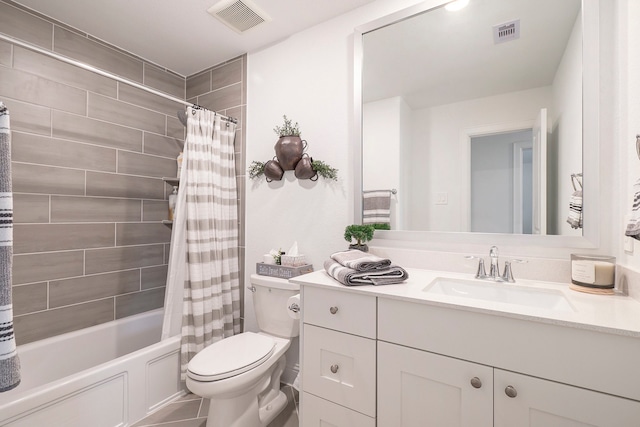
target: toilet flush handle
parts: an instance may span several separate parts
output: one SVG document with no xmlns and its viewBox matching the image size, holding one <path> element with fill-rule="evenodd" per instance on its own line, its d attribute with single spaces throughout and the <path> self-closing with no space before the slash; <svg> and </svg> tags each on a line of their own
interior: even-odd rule
<svg viewBox="0 0 640 427">
<path fill-rule="evenodd" d="M 256 290 L 255 286 L 251 285 L 253 286 L 247 286 L 247 289 L 250 290 L 250 291 L 255 293 L 256 291 Z"/>
</svg>

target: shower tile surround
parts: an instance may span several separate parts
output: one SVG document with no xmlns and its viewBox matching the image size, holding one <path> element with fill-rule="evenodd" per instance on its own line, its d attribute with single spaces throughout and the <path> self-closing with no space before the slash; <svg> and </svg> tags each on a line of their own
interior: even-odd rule
<svg viewBox="0 0 640 427">
<path fill-rule="evenodd" d="M 175 176 L 177 156 L 186 132 L 175 114 L 183 105 L 0 40 L 0 98 L 10 109 L 12 134 L 12 171 L 14 198 L 14 241 L 13 300 L 15 329 L 18 345 L 162 307 L 170 244 L 170 230 L 158 222 L 167 218 L 170 187 L 162 181 L 161 176 Z M 244 131 L 246 104 L 246 55 L 185 78 L 7 0 L 0 0 L 0 33 L 81 61 L 174 96 L 239 119 L 235 148 L 239 191 L 240 267 L 244 267 Z"/>
</svg>

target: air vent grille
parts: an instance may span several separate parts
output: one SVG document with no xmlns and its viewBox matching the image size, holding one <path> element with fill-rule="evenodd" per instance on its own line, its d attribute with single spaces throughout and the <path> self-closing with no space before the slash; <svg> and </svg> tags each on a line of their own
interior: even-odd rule
<svg viewBox="0 0 640 427">
<path fill-rule="evenodd" d="M 253 3 L 248 0 L 223 0 L 207 10 L 210 14 L 238 33 L 242 33 L 261 24 L 271 19 Z"/>
<path fill-rule="evenodd" d="M 494 44 L 502 43 L 520 38 L 520 19 L 501 24 L 493 26 Z"/>
</svg>

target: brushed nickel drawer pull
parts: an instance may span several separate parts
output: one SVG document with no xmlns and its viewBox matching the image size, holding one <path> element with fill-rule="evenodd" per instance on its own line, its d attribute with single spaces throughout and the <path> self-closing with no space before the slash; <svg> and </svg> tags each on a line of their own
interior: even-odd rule
<svg viewBox="0 0 640 427">
<path fill-rule="evenodd" d="M 331 314 L 336 314 L 338 311 L 338 307 L 336 306 L 330 307 L 330 310 L 329 310 Z"/>
<path fill-rule="evenodd" d="M 517 396 L 517 392 L 515 388 L 512 386 L 510 385 L 505 388 L 505 393 L 508 397 L 513 398 L 514 398 Z"/>
<path fill-rule="evenodd" d="M 482 383 L 480 379 L 477 377 L 473 377 L 470 382 L 473 387 L 477 389 L 481 388 L 482 387 Z"/>
<path fill-rule="evenodd" d="M 340 367 L 336 364 L 335 364 L 330 367 L 331 372 L 335 374 L 336 373 L 338 372 L 339 368 Z"/>
</svg>

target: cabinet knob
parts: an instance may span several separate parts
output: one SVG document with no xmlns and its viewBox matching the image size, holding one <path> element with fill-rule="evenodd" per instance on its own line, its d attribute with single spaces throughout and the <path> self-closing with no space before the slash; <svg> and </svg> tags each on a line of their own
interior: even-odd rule
<svg viewBox="0 0 640 427">
<path fill-rule="evenodd" d="M 508 397 L 513 398 L 514 398 L 517 396 L 517 392 L 515 388 L 512 386 L 510 385 L 505 388 L 505 393 Z"/>
<path fill-rule="evenodd" d="M 331 314 L 336 314 L 338 312 L 338 308 L 337 306 L 333 306 L 329 308 L 331 309 L 329 310 Z"/>
<path fill-rule="evenodd" d="M 335 364 L 330 367 L 331 372 L 335 374 L 336 373 L 338 372 L 339 368 L 340 367 L 336 364 Z"/>
<path fill-rule="evenodd" d="M 473 377 L 470 382 L 473 387 L 477 389 L 481 388 L 482 387 L 482 383 L 480 379 L 477 377 Z"/>
</svg>

